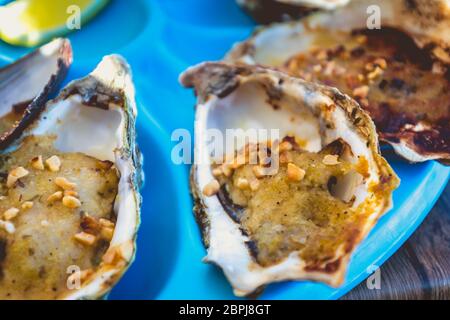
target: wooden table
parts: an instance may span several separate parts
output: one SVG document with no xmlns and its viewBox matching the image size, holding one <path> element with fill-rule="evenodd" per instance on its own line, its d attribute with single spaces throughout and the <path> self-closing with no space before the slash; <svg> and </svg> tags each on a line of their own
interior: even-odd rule
<svg viewBox="0 0 450 320">
<path fill-rule="evenodd" d="M 365 281 L 346 295 L 342 299 L 450 299 L 450 183 L 432 210 L 422 224 L 411 237 L 381 268 L 381 289 L 369 290 Z"/>
</svg>

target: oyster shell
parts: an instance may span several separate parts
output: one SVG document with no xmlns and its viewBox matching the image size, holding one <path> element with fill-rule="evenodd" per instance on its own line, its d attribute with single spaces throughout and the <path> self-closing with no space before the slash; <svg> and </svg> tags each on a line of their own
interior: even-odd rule
<svg viewBox="0 0 450 320">
<path fill-rule="evenodd" d="M 249 39 L 235 46 L 226 59 L 231 61 L 274 66 L 299 77 L 333 86 L 356 99 L 370 114 L 376 125 L 381 139 L 391 144 L 397 153 L 411 162 L 420 162 L 433 159 L 449 162 L 450 156 L 450 134 L 449 129 L 450 117 L 449 98 L 450 80 L 449 76 L 450 50 L 450 9 L 448 1 L 437 0 L 429 1 L 370 1 L 362 0 L 353 2 L 334 11 L 314 14 L 298 22 L 277 24 L 258 31 Z M 376 5 L 380 9 L 381 29 L 367 30 L 368 19 L 367 7 Z"/>
<path fill-rule="evenodd" d="M 0 184 L 3 199 L 0 203 L 0 248 L 2 252 L 0 263 L 0 297 L 12 299 L 94 299 L 103 297 L 121 277 L 133 260 L 135 252 L 135 239 L 138 226 L 141 198 L 138 191 L 141 181 L 141 159 L 135 141 L 135 127 L 136 109 L 130 68 L 120 56 L 107 56 L 88 77 L 71 82 L 54 100 L 49 101 L 43 113 L 1 157 L 2 172 L 8 172 L 8 178 Z"/>
<path fill-rule="evenodd" d="M 278 21 L 282 21 L 300 18 L 308 14 L 317 10 L 332 10 L 347 4 L 351 0 L 237 0 L 237 3 L 259 23 L 268 23 Z"/>
<path fill-rule="evenodd" d="M 0 69 L 0 149 L 4 149 L 8 145 L 13 142 L 28 125 L 35 119 L 44 108 L 47 101 L 56 91 L 63 80 L 72 62 L 72 50 L 69 40 L 65 39 L 57 39 L 43 46 L 12 64 Z"/>
<path fill-rule="evenodd" d="M 204 63 L 187 70 L 181 77 L 181 83 L 187 87 L 193 87 L 198 97 L 195 125 L 195 161 L 191 174 L 191 184 L 195 202 L 194 212 L 202 231 L 207 253 L 204 261 L 218 265 L 222 269 L 238 296 L 248 296 L 269 283 L 286 280 L 312 280 L 325 282 L 333 286 L 342 284 L 349 259 L 357 244 L 365 237 L 381 215 L 391 208 L 391 193 L 400 184 L 397 176 L 379 152 L 375 127 L 369 117 L 352 99 L 335 89 L 304 81 L 280 72 L 257 66 L 216 63 Z M 228 139 L 218 147 L 212 143 L 210 131 L 227 135 L 228 128 L 244 131 L 255 129 L 279 130 L 279 138 L 245 137 L 236 144 Z M 258 153 L 255 164 L 249 161 L 251 148 Z M 264 147 L 270 156 L 270 162 L 259 154 Z M 275 161 L 279 163 L 278 169 L 266 171 Z M 243 154 L 245 161 L 236 161 Z M 227 159 L 222 164 L 218 159 L 223 157 Z"/>
</svg>

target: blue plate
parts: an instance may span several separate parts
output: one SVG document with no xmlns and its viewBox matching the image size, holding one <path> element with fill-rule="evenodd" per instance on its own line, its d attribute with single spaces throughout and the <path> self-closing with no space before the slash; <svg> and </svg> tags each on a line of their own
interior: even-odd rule
<svg viewBox="0 0 450 320">
<path fill-rule="evenodd" d="M 195 100 L 191 91 L 181 88 L 177 80 L 179 74 L 190 65 L 203 61 L 220 59 L 234 42 L 244 39 L 250 35 L 254 27 L 253 22 L 241 12 L 233 0 L 135 0 L 131 1 L 115 0 L 93 21 L 71 36 L 75 60 L 68 77 L 67 81 L 86 75 L 106 54 L 119 53 L 127 58 L 133 69 L 139 109 L 138 125 L 139 143 L 145 159 L 146 184 L 142 191 L 144 202 L 142 210 L 142 222 L 138 239 L 138 251 L 135 262 L 110 295 L 111 299 L 234 299 L 230 286 L 216 267 L 201 262 L 205 252 L 200 240 L 200 234 L 192 214 L 192 201 L 190 197 L 188 181 L 189 167 L 171 163 L 171 149 L 179 141 L 172 141 L 171 132 L 178 128 L 185 128 L 193 132 L 194 108 Z M 394 193 L 394 208 L 383 217 L 353 255 L 344 285 L 337 289 L 321 284 L 309 282 L 288 282 L 270 285 L 260 298 L 267 299 L 337 299 L 368 277 L 374 266 L 379 266 L 395 252 L 420 224 L 432 207 L 450 178 L 450 169 L 435 162 L 410 165 L 393 158 L 387 158 L 402 180 L 401 187 Z M 17 58 L 29 51 L 0 43 L 0 64 L 4 64 Z"/>
</svg>

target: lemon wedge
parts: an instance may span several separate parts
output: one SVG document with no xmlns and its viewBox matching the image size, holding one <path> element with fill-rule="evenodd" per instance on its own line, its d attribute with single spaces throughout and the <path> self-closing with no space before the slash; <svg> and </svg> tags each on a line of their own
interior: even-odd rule
<svg viewBox="0 0 450 320">
<path fill-rule="evenodd" d="M 17 0 L 0 7 L 0 39 L 10 44 L 30 47 L 39 45 L 48 41 L 55 37 L 61 36 L 78 29 L 82 29 L 83 25 L 105 7 L 109 0 Z"/>
</svg>

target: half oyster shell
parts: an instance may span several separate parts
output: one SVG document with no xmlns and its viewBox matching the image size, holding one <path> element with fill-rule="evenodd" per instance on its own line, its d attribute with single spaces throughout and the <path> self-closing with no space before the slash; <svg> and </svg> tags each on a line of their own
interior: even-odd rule
<svg viewBox="0 0 450 320">
<path fill-rule="evenodd" d="M 278 22 L 300 18 L 317 10 L 332 10 L 347 4 L 351 0 L 237 0 L 237 3 L 258 22 L 263 24 L 278 21 Z"/>
<path fill-rule="evenodd" d="M 312 280 L 325 282 L 333 286 L 342 284 L 349 259 L 356 246 L 368 233 L 383 213 L 390 209 L 392 191 L 399 185 L 399 180 L 389 165 L 379 153 L 377 135 L 372 121 L 356 102 L 332 88 L 312 83 L 264 67 L 221 63 L 204 63 L 187 70 L 181 77 L 181 83 L 187 87 L 193 87 L 198 97 L 195 125 L 195 163 L 192 168 L 191 182 L 195 203 L 194 212 L 203 233 L 203 239 L 208 252 L 204 261 L 218 265 L 223 271 L 238 296 L 248 296 L 270 283 L 287 280 Z M 243 133 L 251 129 L 279 130 L 279 138 L 273 139 L 268 136 L 249 137 Z M 211 141 L 227 136 L 229 128 L 241 133 L 217 145 Z M 275 171 L 272 166 L 276 161 L 278 166 Z M 257 153 L 253 158 L 250 149 Z"/>
<path fill-rule="evenodd" d="M 450 9 L 448 1 L 437 0 L 429 1 L 412 1 L 358 0 L 331 12 L 316 13 L 298 22 L 276 24 L 258 31 L 248 40 L 235 46 L 227 56 L 228 61 L 275 66 L 296 76 L 335 87 L 356 99 L 365 110 L 369 112 L 377 127 L 381 139 L 392 145 L 397 153 L 411 162 L 420 162 L 432 159 L 448 162 L 450 158 L 450 107 L 449 103 L 450 81 Z M 366 10 L 371 6 L 378 6 L 380 14 L 380 29 L 368 30 L 369 16 Z"/>
<path fill-rule="evenodd" d="M 36 119 L 44 108 L 47 101 L 54 94 L 65 77 L 72 62 L 72 50 L 69 40 L 65 39 L 57 39 L 29 54 L 16 62 L 0 69 L 0 149 L 3 149 L 11 143 L 20 135 L 22 131 Z"/>
<path fill-rule="evenodd" d="M 130 68 L 120 56 L 107 56 L 88 77 L 70 83 L 56 98 L 47 104 L 46 109 L 30 128 L 24 131 L 19 140 L 0 156 L 1 171 L 6 175 L 0 186 L 2 200 L 0 204 L 0 299 L 92 299 L 101 298 L 110 291 L 124 273 L 133 260 L 135 252 L 135 240 L 138 227 L 141 198 L 138 191 L 141 181 L 141 159 L 135 141 L 135 128 L 136 108 Z"/>
</svg>

